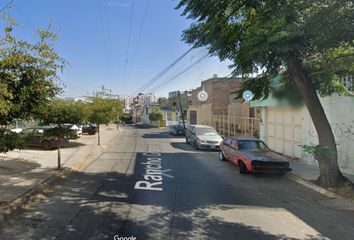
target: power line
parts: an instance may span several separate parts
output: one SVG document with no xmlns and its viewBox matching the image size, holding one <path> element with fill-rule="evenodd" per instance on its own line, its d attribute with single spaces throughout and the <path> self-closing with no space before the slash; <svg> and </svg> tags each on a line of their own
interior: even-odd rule
<svg viewBox="0 0 354 240">
<path fill-rule="evenodd" d="M 163 82 L 152 90 L 149 92 L 155 92 L 159 90 L 168 83 L 182 75 L 189 70 L 201 62 L 209 56 L 209 54 L 204 55 L 202 58 L 201 58 L 188 67 L 186 68 L 181 72 L 177 74 L 171 78 Z"/>
<path fill-rule="evenodd" d="M 0 13 L 1 13 L 9 7 L 15 0 L 13 0 L 9 1 L 2 9 L 1 7 Z"/>
<path fill-rule="evenodd" d="M 102 9 L 101 0 L 97 0 L 99 9 L 99 15 L 100 25 L 103 37 L 103 41 L 104 49 L 108 66 L 108 67 L 111 72 L 111 60 L 110 55 L 108 50 L 107 37 L 106 32 L 103 21 L 102 13 Z M 107 31 L 109 31 L 108 29 Z"/>
<path fill-rule="evenodd" d="M 202 52 L 204 51 L 200 51 L 198 54 L 190 56 L 189 58 L 186 57 L 183 61 L 179 62 L 178 65 L 180 67 L 177 67 L 177 65 L 174 67 L 174 71 L 170 70 L 171 73 L 168 76 L 166 73 L 166 75 L 162 77 L 162 81 L 158 80 L 160 81 L 160 83 L 165 81 L 168 79 L 172 78 L 178 73 L 182 71 L 186 68 L 197 59 L 198 59 L 205 55 L 206 54 Z"/>
<path fill-rule="evenodd" d="M 123 72 L 122 87 L 123 88 L 125 82 L 126 74 L 128 63 L 129 54 L 131 38 L 132 26 L 133 17 L 134 9 L 134 0 L 131 0 L 131 8 L 130 15 L 129 26 L 128 41 L 126 54 L 124 70 Z"/>
<path fill-rule="evenodd" d="M 145 8 L 143 17 L 139 30 L 137 41 L 133 52 L 133 56 L 131 62 L 131 67 L 129 71 L 129 73 L 131 72 L 131 68 L 133 67 L 137 51 L 139 43 L 140 43 L 141 36 L 142 32 L 145 22 L 149 6 L 150 2 L 150 0 L 147 0 L 147 2 Z M 128 75 L 129 77 L 129 74 Z"/>
<path fill-rule="evenodd" d="M 179 57 L 175 60 L 169 65 L 156 75 L 149 81 L 130 95 L 131 97 L 135 95 L 137 93 L 143 91 L 152 84 L 160 78 L 174 66 L 180 61 L 189 53 L 194 49 L 194 46 L 193 46 Z"/>
</svg>

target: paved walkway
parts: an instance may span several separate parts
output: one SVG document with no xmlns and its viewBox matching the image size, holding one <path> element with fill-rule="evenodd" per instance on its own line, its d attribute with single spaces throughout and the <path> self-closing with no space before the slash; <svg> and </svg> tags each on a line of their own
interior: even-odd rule
<svg viewBox="0 0 354 240">
<path fill-rule="evenodd" d="M 319 176 L 319 168 L 316 166 L 307 164 L 304 162 L 297 160 L 295 160 L 289 159 L 291 168 L 292 168 L 292 172 L 291 173 L 306 180 L 316 180 Z M 354 173 L 350 173 L 349 171 L 343 171 L 343 174 L 350 180 L 354 183 Z"/>
<path fill-rule="evenodd" d="M 0 154 L 0 207 L 10 203 L 53 175 L 56 171 L 57 163 L 57 150 L 43 151 L 39 149 L 26 149 L 24 150 L 17 150 L 11 151 L 5 154 Z M 62 167 L 72 168 L 70 169 L 78 170 L 82 168 L 100 153 L 100 149 L 104 148 L 106 144 L 120 133 L 115 126 L 101 126 L 101 146 L 97 146 L 97 135 L 84 135 L 79 139 L 71 141 L 69 146 L 63 147 L 61 151 L 62 161 Z"/>
</svg>

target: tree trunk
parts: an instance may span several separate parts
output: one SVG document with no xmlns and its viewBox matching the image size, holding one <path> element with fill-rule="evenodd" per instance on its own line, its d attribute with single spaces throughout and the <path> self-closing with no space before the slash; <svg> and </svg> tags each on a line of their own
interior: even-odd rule
<svg viewBox="0 0 354 240">
<path fill-rule="evenodd" d="M 58 158 L 57 161 L 57 170 L 60 170 L 61 168 L 61 157 L 60 144 L 61 146 L 60 141 L 60 136 L 58 136 L 57 147 Z"/>
<path fill-rule="evenodd" d="M 329 187 L 333 187 L 337 186 L 345 181 L 338 166 L 337 158 L 338 158 L 337 148 L 334 135 L 329 122 L 320 101 L 313 83 L 309 76 L 305 70 L 301 61 L 295 58 L 291 57 L 288 62 L 288 71 L 297 88 L 302 99 L 307 107 L 315 127 L 318 135 L 319 145 L 316 149 L 320 150 L 316 152 L 315 157 L 319 163 L 320 175 L 318 181 L 322 186 Z"/>
<path fill-rule="evenodd" d="M 100 124 L 97 124 L 97 128 L 98 138 L 98 147 L 100 144 Z"/>
</svg>

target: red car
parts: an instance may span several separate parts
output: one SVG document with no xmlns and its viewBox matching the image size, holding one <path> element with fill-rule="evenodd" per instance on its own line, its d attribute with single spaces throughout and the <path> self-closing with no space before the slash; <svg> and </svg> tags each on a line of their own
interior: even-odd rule
<svg viewBox="0 0 354 240">
<path fill-rule="evenodd" d="M 289 161 L 281 155 L 271 151 L 268 147 L 263 141 L 254 139 L 244 139 L 233 137 L 228 137 L 223 140 L 220 146 L 219 158 L 223 161 L 228 160 L 238 165 L 239 169 L 242 174 L 249 172 L 278 172 L 283 173 L 287 171 L 292 171 L 289 167 Z"/>
</svg>

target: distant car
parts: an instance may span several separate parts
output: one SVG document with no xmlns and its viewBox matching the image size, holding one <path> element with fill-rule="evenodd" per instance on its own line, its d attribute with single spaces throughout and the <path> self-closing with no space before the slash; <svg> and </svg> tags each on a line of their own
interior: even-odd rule
<svg viewBox="0 0 354 240">
<path fill-rule="evenodd" d="M 222 137 L 217 133 L 215 129 L 209 126 L 201 125 L 189 125 L 186 131 L 186 141 L 188 144 L 192 144 L 196 149 L 218 149 L 220 148 L 220 144 L 222 141 Z"/>
<path fill-rule="evenodd" d="M 169 133 L 172 135 L 185 135 L 185 130 L 183 125 L 174 125 L 170 127 Z"/>
<path fill-rule="evenodd" d="M 70 133 L 68 134 L 70 139 L 75 139 L 79 138 L 82 134 L 82 130 L 81 125 L 77 124 L 64 124 L 61 126 L 67 127 L 65 128 L 72 130 L 68 132 Z"/>
<path fill-rule="evenodd" d="M 56 148 L 58 144 L 59 139 L 60 141 L 61 146 L 62 145 L 68 142 L 68 138 L 64 136 L 58 137 L 56 133 L 57 129 L 53 126 L 36 126 L 38 127 L 34 127 L 25 129 L 19 133 L 23 138 L 25 145 L 25 146 L 36 147 L 41 147 L 41 148 L 46 150 L 54 148 Z"/>
<path fill-rule="evenodd" d="M 289 167 L 289 161 L 281 155 L 271 151 L 268 147 L 263 141 L 254 139 L 243 139 L 235 137 L 228 137 L 223 140 L 220 146 L 221 150 L 219 154 L 219 157 L 221 161 L 228 160 L 238 165 L 240 173 L 244 174 L 248 172 L 278 172 L 283 173 L 287 171 L 292 171 Z"/>
<path fill-rule="evenodd" d="M 86 124 L 82 126 L 82 133 L 86 133 L 87 134 L 92 135 L 96 134 L 97 130 L 97 126 L 93 124 Z"/>
<path fill-rule="evenodd" d="M 13 128 L 15 129 L 10 129 L 11 132 L 18 133 L 22 132 L 23 129 L 21 128 Z"/>
</svg>

